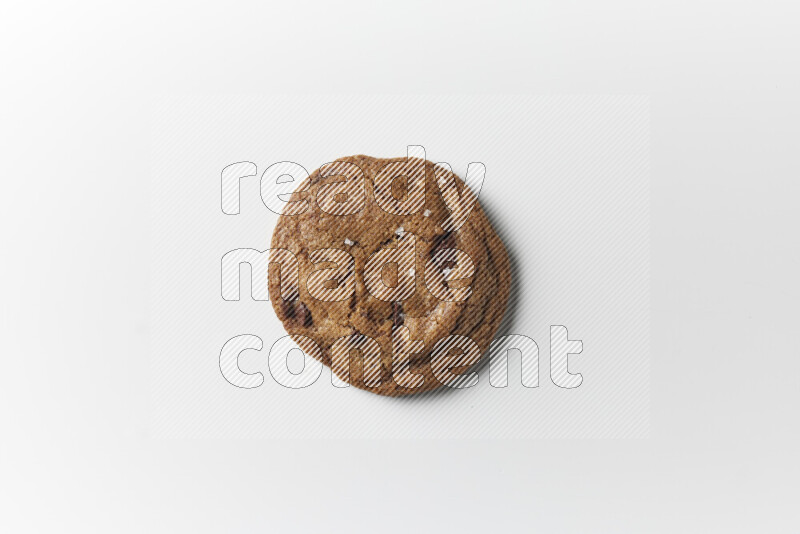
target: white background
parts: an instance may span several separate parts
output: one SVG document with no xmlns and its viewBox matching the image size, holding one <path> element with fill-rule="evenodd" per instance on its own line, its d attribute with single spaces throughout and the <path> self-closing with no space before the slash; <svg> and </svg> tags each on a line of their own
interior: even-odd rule
<svg viewBox="0 0 800 534">
<path fill-rule="evenodd" d="M 131 532 L 380 531 L 537 529 L 555 532 L 791 532 L 797 530 L 798 350 L 793 338 L 798 318 L 798 141 L 797 6 L 796 2 L 558 2 L 528 4 L 484 3 L 323 4 L 235 5 L 5 2 L 0 10 L 1 131 L 4 163 L 2 344 L 5 367 L 1 376 L 0 527 L 5 531 Z M 318 93 L 351 92 L 648 94 L 652 105 L 651 409 L 649 440 L 405 441 L 155 440 L 150 435 L 148 276 L 149 111 L 157 93 Z"/>
</svg>

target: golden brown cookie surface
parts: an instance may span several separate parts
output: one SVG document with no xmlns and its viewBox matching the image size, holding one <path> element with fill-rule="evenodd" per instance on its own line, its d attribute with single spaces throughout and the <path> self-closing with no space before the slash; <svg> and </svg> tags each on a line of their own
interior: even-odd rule
<svg viewBox="0 0 800 534">
<path fill-rule="evenodd" d="M 405 158 L 381 159 L 358 155 L 337 160 L 335 169 L 325 165 L 300 185 L 278 221 L 272 239 L 271 250 L 287 250 L 296 256 L 299 267 L 299 298 L 283 301 L 277 288 L 281 282 L 279 269 L 270 268 L 270 292 L 273 308 L 286 329 L 305 352 L 320 358 L 325 365 L 332 366 L 337 375 L 354 386 L 384 395 L 397 396 L 431 390 L 441 385 L 430 368 L 431 352 L 437 342 L 453 334 L 470 338 L 481 354 L 486 351 L 502 319 L 507 303 L 510 283 L 509 264 L 506 251 L 478 203 L 456 231 L 445 230 L 449 214 L 436 178 L 447 174 L 428 160 L 420 164 L 424 177 L 424 205 L 409 215 L 391 213 L 384 208 L 394 199 L 412 201 L 405 187 L 411 185 L 398 179 L 386 187 L 379 174 L 388 165 L 406 162 Z M 409 372 L 422 377 L 414 388 L 393 376 L 392 335 L 406 328 L 411 340 L 423 342 L 423 349 L 409 354 Z M 380 365 L 366 370 L 359 351 L 352 351 L 348 366 L 342 367 L 339 360 L 332 362 L 333 344 L 347 335 L 358 344 L 364 335 L 374 340 L 380 348 Z M 475 270 L 462 282 L 442 282 L 442 276 L 471 262 Z M 379 256 L 391 259 L 393 253 L 408 252 L 411 241 L 414 247 L 410 262 L 398 261 L 376 271 Z M 330 184 L 343 181 L 348 172 L 358 188 L 345 189 Z M 322 353 L 311 349 L 301 335 L 316 342 Z M 361 195 L 360 210 L 352 214 L 353 199 Z M 462 181 L 449 172 L 448 176 L 463 188 Z M 458 248 L 460 255 L 448 252 Z M 302 213 L 290 214 L 304 208 Z"/>
</svg>

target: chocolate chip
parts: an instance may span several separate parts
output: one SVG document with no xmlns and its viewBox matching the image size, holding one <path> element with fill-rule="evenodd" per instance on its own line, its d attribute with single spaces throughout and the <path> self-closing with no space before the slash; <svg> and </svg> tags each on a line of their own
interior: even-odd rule
<svg viewBox="0 0 800 534">
<path fill-rule="evenodd" d="M 294 302 L 291 300 L 282 300 L 282 312 L 285 318 L 289 318 L 294 316 Z"/>
<path fill-rule="evenodd" d="M 405 315 L 403 311 L 402 303 L 396 302 L 392 302 L 392 316 L 393 326 L 399 326 L 403 325 L 404 321 L 404 317 Z"/>
<path fill-rule="evenodd" d="M 310 311 L 304 303 L 298 301 L 297 310 L 297 317 L 298 321 L 302 326 L 309 327 L 313 324 L 312 316 Z"/>
<path fill-rule="evenodd" d="M 452 231 L 448 231 L 443 234 L 439 236 L 434 237 L 433 244 L 430 254 L 432 257 L 439 250 L 444 249 L 455 248 L 455 238 Z"/>
<path fill-rule="evenodd" d="M 285 316 L 298 326 L 310 327 L 313 323 L 311 312 L 303 302 L 299 301 L 296 302 L 292 301 L 283 301 L 283 311 Z"/>
<path fill-rule="evenodd" d="M 456 261 L 454 260 L 447 260 L 442 263 L 442 268 L 445 269 L 453 269 L 456 265 Z"/>
</svg>

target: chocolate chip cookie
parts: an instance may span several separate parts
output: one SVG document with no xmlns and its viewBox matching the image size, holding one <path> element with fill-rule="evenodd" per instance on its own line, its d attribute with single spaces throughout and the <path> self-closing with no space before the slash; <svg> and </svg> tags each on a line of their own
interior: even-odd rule
<svg viewBox="0 0 800 534">
<path fill-rule="evenodd" d="M 510 276 L 508 255 L 476 199 L 469 214 L 459 220 L 449 201 L 468 192 L 462 180 L 445 167 L 422 159 L 381 159 L 359 155 L 342 158 L 315 170 L 294 192 L 278 220 L 271 242 L 272 258 L 296 257 L 295 273 L 299 271 L 296 295 L 280 289 L 293 269 L 284 264 L 272 263 L 269 273 L 270 297 L 274 309 L 289 334 L 305 352 L 323 361 L 344 382 L 378 394 L 392 396 L 415 394 L 459 381 L 453 377 L 468 370 L 488 347 L 501 322 L 509 296 Z M 452 374 L 441 373 L 444 360 Z"/>
</svg>

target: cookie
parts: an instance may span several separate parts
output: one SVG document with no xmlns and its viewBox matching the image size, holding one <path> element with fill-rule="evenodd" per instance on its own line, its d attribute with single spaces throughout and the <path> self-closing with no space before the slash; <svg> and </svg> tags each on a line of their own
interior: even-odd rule
<svg viewBox="0 0 800 534">
<path fill-rule="evenodd" d="M 293 293 L 286 290 L 288 280 L 293 274 L 291 264 L 270 265 L 269 283 L 272 306 L 290 336 L 307 353 L 324 362 L 344 382 L 380 395 L 397 396 L 419 393 L 459 382 L 458 375 L 468 370 L 487 349 L 505 313 L 510 287 L 509 259 L 504 247 L 476 199 L 468 217 L 459 220 L 455 211 L 447 209 L 446 194 L 467 194 L 464 183 L 450 171 L 426 160 L 381 159 L 360 155 L 342 158 L 313 172 L 292 194 L 277 223 L 271 240 L 272 262 L 296 256 L 299 283 Z"/>
</svg>

